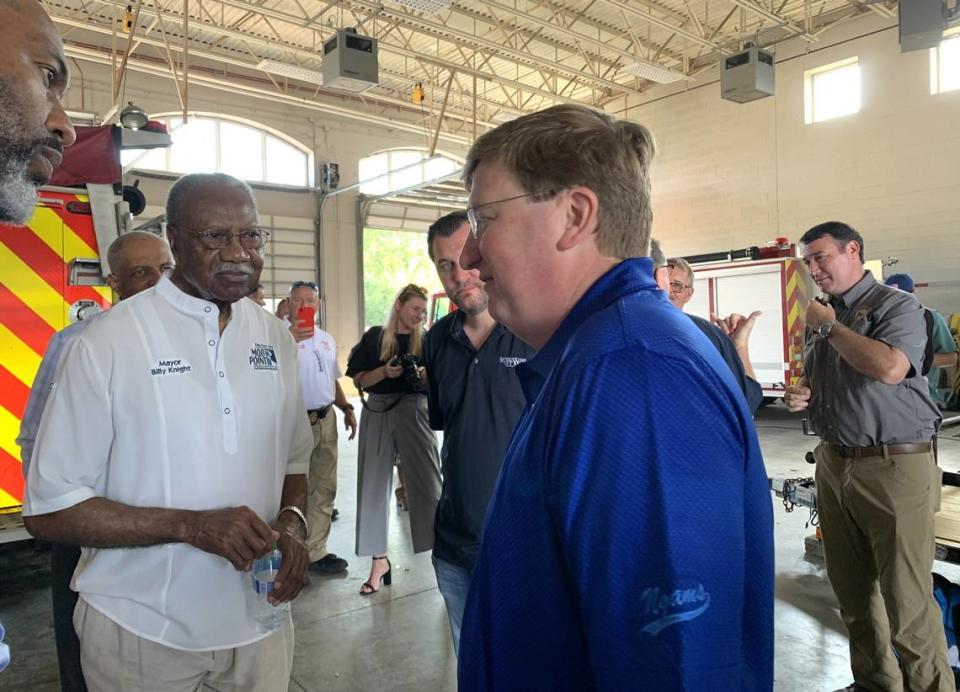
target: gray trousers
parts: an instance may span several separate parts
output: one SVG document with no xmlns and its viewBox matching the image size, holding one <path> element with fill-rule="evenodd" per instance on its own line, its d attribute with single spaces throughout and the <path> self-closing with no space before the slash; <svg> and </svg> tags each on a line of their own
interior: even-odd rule
<svg viewBox="0 0 960 692">
<path fill-rule="evenodd" d="M 434 538 L 434 517 L 441 490 L 440 463 L 435 434 L 429 427 L 426 395 L 403 395 L 384 395 L 370 394 L 368 400 L 369 408 L 363 408 L 359 427 L 357 517 L 356 524 L 356 555 L 365 556 L 386 554 L 390 501 L 392 494 L 393 463 L 398 454 L 403 472 L 409 510 L 409 517 L 414 553 L 432 550 Z M 388 411 L 379 413 L 394 403 L 398 402 Z"/>
</svg>

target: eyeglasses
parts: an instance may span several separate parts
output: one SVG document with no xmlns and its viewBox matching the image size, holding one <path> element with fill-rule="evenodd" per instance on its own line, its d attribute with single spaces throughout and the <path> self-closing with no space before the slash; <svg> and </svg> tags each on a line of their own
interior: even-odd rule
<svg viewBox="0 0 960 692">
<path fill-rule="evenodd" d="M 219 250 L 227 247 L 233 242 L 233 238 L 237 238 L 242 248 L 248 250 L 259 250 L 263 248 L 269 235 L 268 231 L 258 228 L 244 230 L 234 234 L 228 230 L 214 229 L 197 232 L 188 231 L 189 234 L 200 240 L 204 248 L 210 250 Z"/>
<path fill-rule="evenodd" d="M 536 201 L 544 201 L 554 196 L 556 191 L 548 191 L 546 192 L 530 192 L 468 207 L 466 211 L 472 236 L 475 240 L 479 240 L 485 231 L 489 220 L 480 218 L 475 211 L 480 208 L 516 200 L 528 197 L 534 197 Z"/>
<path fill-rule="evenodd" d="M 671 292 L 679 293 L 692 287 L 691 286 L 675 281 L 671 281 L 669 285 L 670 285 Z"/>
<path fill-rule="evenodd" d="M 317 283 L 309 281 L 296 281 L 291 284 L 290 290 L 291 292 L 297 288 L 306 287 L 310 288 L 315 292 L 319 293 L 319 288 Z"/>
</svg>

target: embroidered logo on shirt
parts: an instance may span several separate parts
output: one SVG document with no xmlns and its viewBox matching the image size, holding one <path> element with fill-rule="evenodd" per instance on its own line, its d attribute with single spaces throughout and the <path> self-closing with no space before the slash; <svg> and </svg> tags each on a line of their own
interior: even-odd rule
<svg viewBox="0 0 960 692">
<path fill-rule="evenodd" d="M 528 359 L 521 357 L 512 357 L 502 356 L 499 358 L 499 362 L 506 367 L 510 368 L 514 368 L 520 364 L 525 363 Z"/>
<path fill-rule="evenodd" d="M 181 359 L 160 359 L 155 365 L 151 367 L 151 376 L 181 375 L 192 371 L 192 366 L 187 362 Z"/>
<path fill-rule="evenodd" d="M 658 587 L 647 587 L 641 595 L 641 604 L 645 618 L 652 618 L 641 630 L 655 637 L 661 631 L 670 625 L 695 619 L 704 613 L 709 608 L 711 599 L 709 592 L 705 590 L 703 584 L 699 583 L 696 587 L 665 592 Z"/>
<path fill-rule="evenodd" d="M 256 343 L 251 350 L 251 355 L 249 361 L 254 370 L 263 370 L 274 371 L 278 370 L 278 363 L 273 346 Z"/>
</svg>

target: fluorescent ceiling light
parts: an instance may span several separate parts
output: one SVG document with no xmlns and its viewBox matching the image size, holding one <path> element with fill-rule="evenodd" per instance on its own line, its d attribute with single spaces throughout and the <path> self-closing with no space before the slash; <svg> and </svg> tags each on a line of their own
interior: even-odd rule
<svg viewBox="0 0 960 692">
<path fill-rule="evenodd" d="M 453 0 L 396 0 L 400 4 L 406 6 L 414 10 L 428 13 L 435 14 L 450 7 Z"/>
<path fill-rule="evenodd" d="M 265 59 L 256 66 L 259 70 L 319 85 L 323 84 L 322 73 L 317 71 L 302 67 L 294 64 Z"/>
<path fill-rule="evenodd" d="M 650 81 L 662 84 L 671 83 L 689 78 L 681 72 L 663 67 L 656 64 L 644 61 L 638 61 L 619 68 L 621 73 L 635 75 Z"/>
<path fill-rule="evenodd" d="M 524 113 L 509 109 L 502 109 L 490 118 L 490 121 L 497 124 L 502 124 L 516 119 L 524 115 Z"/>
</svg>

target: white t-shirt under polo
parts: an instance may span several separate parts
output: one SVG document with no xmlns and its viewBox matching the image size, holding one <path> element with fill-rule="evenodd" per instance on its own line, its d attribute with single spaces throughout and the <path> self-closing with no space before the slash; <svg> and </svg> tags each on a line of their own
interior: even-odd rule
<svg viewBox="0 0 960 692">
<path fill-rule="evenodd" d="M 299 368 L 306 410 L 319 409 L 334 403 L 336 382 L 341 373 L 337 359 L 337 348 L 334 338 L 323 330 L 316 328 L 312 337 L 297 343 Z"/>
<path fill-rule="evenodd" d="M 52 513 L 96 496 L 135 506 L 204 510 L 246 505 L 269 523 L 277 517 L 285 475 L 306 473 L 313 440 L 302 398 L 294 342 L 283 324 L 251 301 L 237 300 L 225 331 L 220 335 L 215 304 L 186 295 L 164 277 L 155 287 L 116 305 L 73 341 L 61 361 L 41 422 L 28 476 L 24 515 Z M 136 635 L 176 649 L 200 651 L 238 647 L 262 638 L 252 619 L 254 597 L 249 573 L 238 572 L 226 559 L 180 543 L 138 548 L 108 549 L 85 548 L 71 585 L 91 606 Z"/>
</svg>

